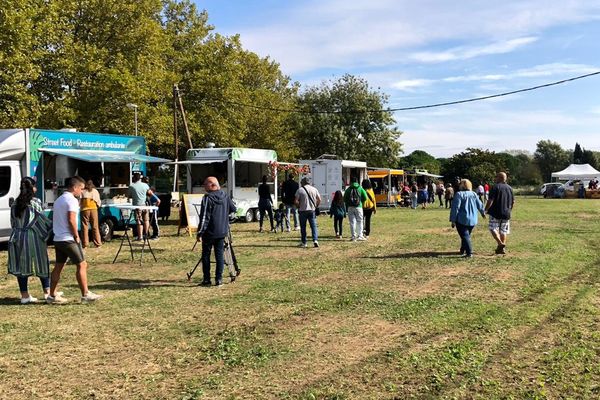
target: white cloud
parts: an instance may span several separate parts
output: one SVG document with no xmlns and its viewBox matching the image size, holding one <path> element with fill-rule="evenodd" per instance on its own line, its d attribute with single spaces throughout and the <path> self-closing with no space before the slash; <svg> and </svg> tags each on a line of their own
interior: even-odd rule
<svg viewBox="0 0 600 400">
<path fill-rule="evenodd" d="M 412 91 L 416 88 L 428 86 L 434 81 L 427 79 L 410 79 L 408 80 L 403 80 L 392 83 L 391 86 L 392 88 L 405 91 Z"/>
<path fill-rule="evenodd" d="M 484 55 L 501 54 L 511 52 L 521 47 L 525 46 L 538 40 L 538 37 L 524 37 L 514 39 L 495 42 L 485 46 L 459 47 L 440 52 L 420 52 L 409 55 L 409 59 L 424 63 L 429 63 L 444 62 L 448 61 L 469 59 Z"/>
<path fill-rule="evenodd" d="M 596 67 L 591 65 L 558 63 L 553 63 L 549 64 L 538 65 L 530 68 L 522 69 L 503 74 L 469 75 L 449 77 L 441 79 L 441 81 L 450 83 L 457 82 L 482 81 L 492 81 L 509 80 L 517 78 L 548 77 L 559 75 L 575 75 L 592 73 L 600 70 L 600 67 Z"/>
<path fill-rule="evenodd" d="M 245 46 L 264 56 L 269 55 L 282 64 L 285 73 L 299 73 L 321 68 L 348 68 L 353 66 L 382 65 L 407 61 L 407 55 L 415 53 L 415 49 L 434 44 L 467 42 L 492 43 L 486 46 L 454 49 L 445 54 L 438 55 L 425 51 L 420 53 L 430 56 L 453 59 L 508 52 L 529 43 L 544 29 L 579 22 L 600 19 L 600 2 L 587 0 L 573 0 L 548 4 L 546 0 L 507 0 L 503 2 L 483 2 L 476 0 L 465 0 L 458 2 L 449 2 L 445 0 L 402 1 L 380 0 L 314 0 L 295 4 L 283 11 L 270 15 L 271 21 L 257 20 L 256 26 L 242 28 L 228 33 L 240 33 Z"/>
</svg>

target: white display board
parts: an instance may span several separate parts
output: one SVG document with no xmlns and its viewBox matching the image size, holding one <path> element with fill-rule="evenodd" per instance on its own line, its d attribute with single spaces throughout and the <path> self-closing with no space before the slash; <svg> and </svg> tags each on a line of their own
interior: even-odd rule
<svg viewBox="0 0 600 400">
<path fill-rule="evenodd" d="M 183 194 L 183 204 L 185 205 L 185 209 L 187 224 L 188 231 L 190 235 L 198 230 L 200 205 L 204 194 Z"/>
</svg>

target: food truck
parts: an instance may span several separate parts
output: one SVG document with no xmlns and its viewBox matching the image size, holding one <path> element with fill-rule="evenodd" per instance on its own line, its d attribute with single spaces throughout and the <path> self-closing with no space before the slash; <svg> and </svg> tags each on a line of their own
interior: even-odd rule
<svg viewBox="0 0 600 400">
<path fill-rule="evenodd" d="M 402 198 L 401 194 L 404 181 L 404 171 L 400 169 L 375 168 L 368 171 L 368 176 L 372 184 L 377 205 L 390 207 L 391 206 L 395 207 L 397 204 L 402 202 Z"/>
<path fill-rule="evenodd" d="M 101 195 L 102 205 L 99 211 L 99 218 L 101 235 L 104 240 L 110 240 L 114 230 L 123 229 L 120 225 L 119 212 L 112 204 L 127 203 L 128 188 L 131 182 L 132 171 L 146 172 L 146 163 L 163 163 L 169 160 L 146 155 L 146 145 L 144 137 L 80 132 L 60 130 L 26 129 L 0 129 L 0 242 L 6 242 L 11 234 L 10 217 L 10 207 L 19 194 L 21 177 L 30 176 L 36 180 L 37 186 L 36 196 L 41 200 L 49 215 L 54 202 L 65 189 L 65 182 L 68 177 L 78 175 L 86 179 L 92 179 Z"/>
<path fill-rule="evenodd" d="M 367 178 L 367 163 L 362 161 L 340 160 L 334 155 L 323 155 L 314 160 L 300 160 L 299 163 L 303 165 L 308 165 L 310 173 L 303 175 L 309 177 L 311 183 L 319 192 L 321 196 L 321 202 L 319 208 L 323 210 L 329 210 L 335 192 L 339 190 L 344 191 L 350 184 L 352 177 L 356 177 L 360 184 L 363 180 Z"/>
<path fill-rule="evenodd" d="M 242 148 L 219 148 L 210 147 L 206 148 L 189 149 L 186 154 L 186 160 L 175 163 L 187 171 L 187 193 L 205 193 L 203 182 L 207 177 L 212 176 L 217 178 L 223 191 L 228 194 L 235 204 L 237 209 L 236 216 L 247 222 L 251 222 L 259 218 L 258 203 L 258 185 L 262 183 L 262 177 L 266 175 L 274 206 L 277 200 L 277 176 L 271 177 L 270 163 L 277 162 L 277 153 L 273 150 Z"/>
</svg>

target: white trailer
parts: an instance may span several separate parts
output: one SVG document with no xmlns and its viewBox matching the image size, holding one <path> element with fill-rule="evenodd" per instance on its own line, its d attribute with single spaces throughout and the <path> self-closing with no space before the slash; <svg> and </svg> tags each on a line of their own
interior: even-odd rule
<svg viewBox="0 0 600 400">
<path fill-rule="evenodd" d="M 367 171 L 367 163 L 362 161 L 340 160 L 334 158 L 335 156 L 324 155 L 315 160 L 300 160 L 300 164 L 308 165 L 310 169 L 309 173 L 305 175 L 309 178 L 311 183 L 321 194 L 322 199 L 319 209 L 328 210 L 334 195 L 337 190 L 343 191 L 350 185 L 352 177 L 356 177 L 359 183 L 368 178 Z"/>
<path fill-rule="evenodd" d="M 258 186 L 262 181 L 262 176 L 267 175 L 274 206 L 277 201 L 277 176 L 271 178 L 271 170 L 270 163 L 277 162 L 277 155 L 275 151 L 271 150 L 243 148 L 203 148 L 187 150 L 186 160 L 177 162 L 181 167 L 186 167 L 187 174 L 187 193 L 204 193 L 203 181 L 209 176 L 214 176 L 218 179 L 222 190 L 226 192 L 235 203 L 237 210 L 236 214 L 238 218 L 251 222 L 259 218 L 258 203 Z"/>
</svg>

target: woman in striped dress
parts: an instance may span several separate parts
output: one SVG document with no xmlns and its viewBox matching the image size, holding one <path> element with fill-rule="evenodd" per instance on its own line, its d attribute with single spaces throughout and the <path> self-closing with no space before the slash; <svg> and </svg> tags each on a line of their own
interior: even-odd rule
<svg viewBox="0 0 600 400">
<path fill-rule="evenodd" d="M 50 282 L 49 275 L 49 263 L 46 243 L 51 230 L 51 220 L 46 217 L 40 200 L 34 197 L 36 189 L 34 180 L 28 176 L 21 180 L 20 193 L 11 209 L 11 223 L 12 231 L 8 245 L 9 254 L 8 261 L 8 273 L 16 275 L 21 293 L 21 304 L 35 303 L 39 300 L 28 293 L 28 276 L 36 276 L 40 278 L 45 296 L 49 293 Z"/>
</svg>

